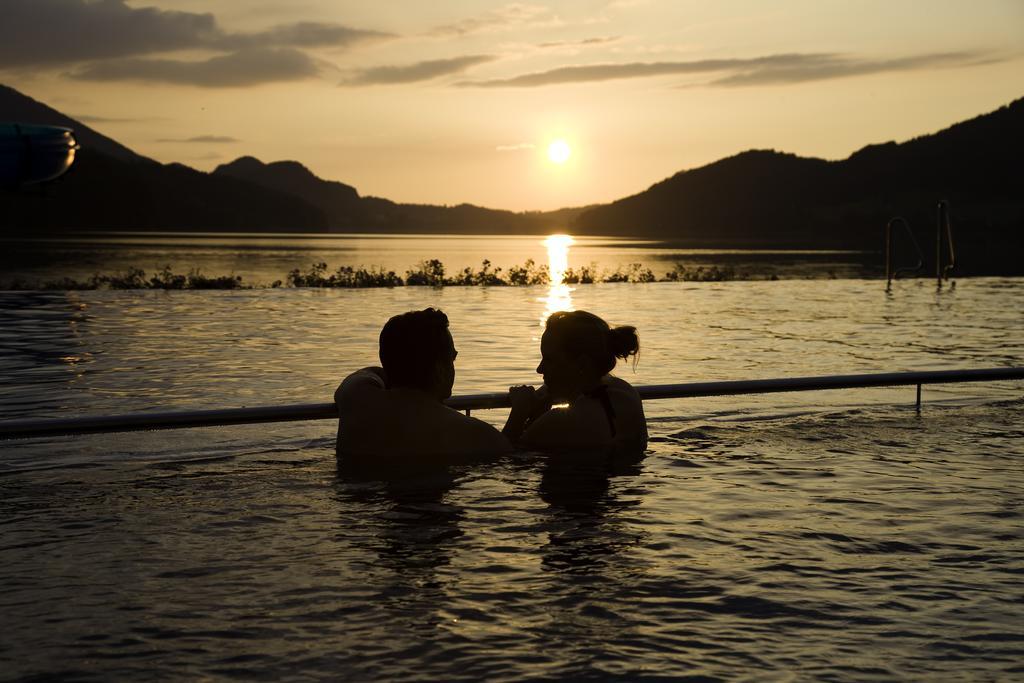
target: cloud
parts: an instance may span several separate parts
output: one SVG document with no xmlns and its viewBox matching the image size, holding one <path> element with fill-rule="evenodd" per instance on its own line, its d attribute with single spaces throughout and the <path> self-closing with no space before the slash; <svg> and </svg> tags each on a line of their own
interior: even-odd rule
<svg viewBox="0 0 1024 683">
<path fill-rule="evenodd" d="M 207 135 L 201 135 L 183 139 L 169 138 L 162 138 L 157 140 L 157 142 L 166 143 L 206 143 L 210 144 L 221 143 L 238 143 L 242 140 L 229 136 Z"/>
<path fill-rule="evenodd" d="M 436 37 L 464 36 L 468 34 L 504 30 L 525 27 L 551 27 L 560 26 L 563 22 L 545 6 L 519 3 L 510 3 L 475 17 L 468 18 L 454 23 L 436 27 L 427 34 Z"/>
<path fill-rule="evenodd" d="M 515 151 L 521 151 L 534 149 L 535 145 L 531 143 L 520 143 L 512 145 L 500 145 L 496 147 L 496 151 L 502 152 Z"/>
<path fill-rule="evenodd" d="M 201 61 L 184 61 L 164 59 L 128 59 L 100 62 L 84 66 L 71 74 L 75 79 L 101 81 L 119 81 L 130 80 L 210 87 L 241 87 L 273 82 L 300 80 L 318 75 L 321 65 L 301 51 L 289 48 L 269 48 L 246 50 Z"/>
<path fill-rule="evenodd" d="M 279 25 L 255 33 L 231 33 L 221 28 L 212 14 L 164 10 L 152 7 L 131 7 L 123 0 L 4 0 L 0 8 L 0 68 L 19 68 L 73 64 L 105 59 L 143 56 L 184 50 L 203 49 L 225 52 L 251 48 L 347 46 L 362 41 L 387 37 L 385 33 L 357 29 L 337 24 L 306 22 Z"/>
<path fill-rule="evenodd" d="M 617 42 L 621 40 L 621 36 L 609 36 L 607 37 L 595 37 L 572 41 L 558 41 L 539 43 L 536 47 L 543 48 L 548 48 L 585 47 L 608 44 Z"/>
<path fill-rule="evenodd" d="M 588 25 L 601 24 L 606 24 L 620 20 L 612 15 L 625 13 L 650 4 L 651 0 L 613 0 L 602 9 L 596 13 L 592 13 L 583 23 Z"/>
<path fill-rule="evenodd" d="M 459 83 L 463 86 L 482 87 L 533 87 L 558 84 L 603 81 L 632 78 L 691 73 L 723 71 L 746 60 L 701 60 L 688 62 L 665 62 L 602 64 L 563 67 L 541 72 L 537 72 L 501 79 Z"/>
<path fill-rule="evenodd" d="M 1001 61 L 978 52 L 951 52 L 921 55 L 887 60 L 875 60 L 836 54 L 785 54 L 743 59 L 715 59 L 678 62 L 642 62 L 569 66 L 502 79 L 464 82 L 457 84 L 464 87 L 535 87 L 558 84 L 594 82 L 659 76 L 710 73 L 726 73 L 707 85 L 732 87 L 814 81 L 877 73 L 968 66 Z"/>
<path fill-rule="evenodd" d="M 24 66 L 40 64 L 61 64 L 198 47 L 219 36 L 220 32 L 213 15 L 161 10 L 154 8 L 131 8 L 122 0 L 103 0 L 99 2 L 87 2 L 83 0 L 4 0 L 0 23 L 0 66 Z"/>
<path fill-rule="evenodd" d="M 127 123 L 147 123 L 156 121 L 167 120 L 161 117 L 108 117 L 84 114 L 70 116 L 77 121 L 88 124 L 104 124 Z"/>
<path fill-rule="evenodd" d="M 364 41 L 394 37 L 393 34 L 375 31 L 356 29 L 342 25 L 310 22 L 302 22 L 273 27 L 265 31 L 247 34 L 232 34 L 224 36 L 215 43 L 219 46 L 232 49 L 265 46 L 282 46 L 307 48 L 320 47 L 344 47 Z"/>
<path fill-rule="evenodd" d="M 731 75 L 712 81 L 709 85 L 735 87 L 796 83 L 890 72 L 911 71 L 972 66 L 1000 61 L 977 52 L 946 52 L 883 60 L 859 59 L 836 55 L 809 55 L 805 62 L 798 64 L 773 64 L 759 65 L 750 69 L 742 69 Z"/>
<path fill-rule="evenodd" d="M 626 10 L 641 6 L 648 5 L 651 0 L 613 0 L 606 8 L 610 10 Z"/>
<path fill-rule="evenodd" d="M 341 82 L 341 86 L 353 86 L 411 83 L 430 80 L 443 76 L 460 73 L 476 65 L 492 61 L 497 58 L 489 55 L 468 55 L 454 58 L 422 61 L 406 65 L 373 67 L 355 71 L 352 75 Z"/>
</svg>

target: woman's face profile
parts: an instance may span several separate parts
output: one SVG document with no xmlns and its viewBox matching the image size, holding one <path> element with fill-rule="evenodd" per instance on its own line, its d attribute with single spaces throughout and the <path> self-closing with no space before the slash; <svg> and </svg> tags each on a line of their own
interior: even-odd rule
<svg viewBox="0 0 1024 683">
<path fill-rule="evenodd" d="M 553 396 L 564 399 L 574 398 L 580 387 L 581 372 L 577 364 L 563 352 L 555 346 L 549 333 L 545 331 L 541 341 L 541 361 L 535 371 L 543 376 L 544 383 Z"/>
</svg>

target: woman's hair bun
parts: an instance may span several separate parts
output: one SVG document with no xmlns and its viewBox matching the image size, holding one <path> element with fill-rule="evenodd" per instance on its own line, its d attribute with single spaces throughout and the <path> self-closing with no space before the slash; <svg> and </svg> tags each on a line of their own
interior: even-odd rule
<svg viewBox="0 0 1024 683">
<path fill-rule="evenodd" d="M 596 371 L 601 375 L 606 374 L 614 369 L 617 357 L 624 360 L 632 356 L 634 368 L 640 348 L 636 328 L 631 326 L 623 326 L 612 328 L 601 318 L 589 312 L 577 310 L 572 312 L 562 311 L 553 313 L 547 320 L 545 338 L 570 357 L 590 357 Z"/>
<path fill-rule="evenodd" d="M 609 351 L 617 358 L 624 359 L 638 354 L 640 346 L 636 328 L 632 326 L 621 326 L 609 329 L 608 338 Z"/>
</svg>

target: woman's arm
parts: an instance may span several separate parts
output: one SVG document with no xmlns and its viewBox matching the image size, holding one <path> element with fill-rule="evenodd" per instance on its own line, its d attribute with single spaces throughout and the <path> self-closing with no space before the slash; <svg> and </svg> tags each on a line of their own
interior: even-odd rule
<svg viewBox="0 0 1024 683">
<path fill-rule="evenodd" d="M 525 428 L 532 418 L 537 392 L 534 387 L 526 385 L 518 385 L 509 388 L 511 410 L 504 427 L 501 433 L 513 444 L 517 444 Z"/>
</svg>

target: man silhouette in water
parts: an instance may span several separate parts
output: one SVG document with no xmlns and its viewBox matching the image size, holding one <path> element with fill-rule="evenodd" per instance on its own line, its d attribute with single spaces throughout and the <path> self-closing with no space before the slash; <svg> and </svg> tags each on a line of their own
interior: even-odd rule
<svg viewBox="0 0 1024 683">
<path fill-rule="evenodd" d="M 334 393 L 339 415 L 337 451 L 340 456 L 377 460 L 397 456 L 438 456 L 461 457 L 497 455 L 512 451 L 509 442 L 498 430 L 484 422 L 464 415 L 444 405 L 443 401 L 450 397 L 455 377 L 454 362 L 457 354 L 445 314 L 439 310 L 428 308 L 421 311 L 412 311 L 391 318 L 382 329 L 379 340 L 379 356 L 383 367 L 364 368 L 348 376 Z"/>
</svg>

